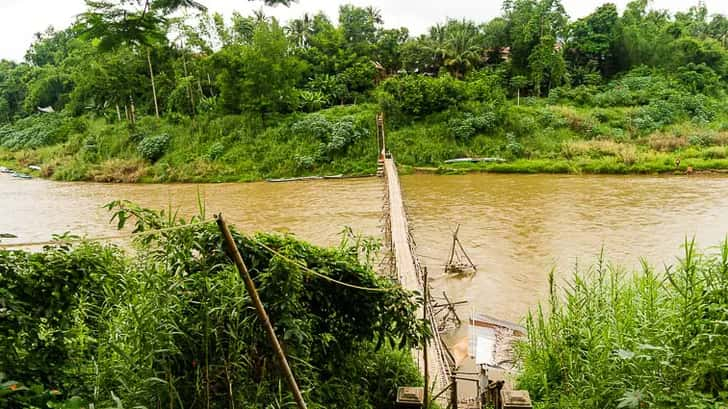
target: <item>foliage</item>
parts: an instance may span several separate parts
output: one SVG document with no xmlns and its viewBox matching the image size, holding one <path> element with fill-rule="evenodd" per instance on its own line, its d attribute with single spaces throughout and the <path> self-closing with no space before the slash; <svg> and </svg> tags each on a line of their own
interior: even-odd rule
<svg viewBox="0 0 728 409">
<path fill-rule="evenodd" d="M 466 141 L 472 138 L 475 134 L 494 130 L 496 126 L 496 115 L 492 112 L 486 112 L 476 116 L 467 112 L 462 118 L 449 120 L 447 125 L 452 137 L 459 140 L 464 140 Z"/>
<path fill-rule="evenodd" d="M 519 348 L 523 363 L 523 372 L 519 379 L 520 386 L 528 389 L 535 400 L 547 407 L 561 408 L 644 407 L 664 407 L 687 406 L 699 408 L 718 408 L 728 397 L 728 369 L 724 366 L 726 350 L 728 290 L 728 241 L 721 244 L 718 254 L 704 254 L 697 251 L 693 242 L 685 242 L 683 259 L 660 274 L 643 262 L 642 270 L 630 276 L 600 258 L 598 264 L 589 270 L 576 271 L 565 288 L 559 292 L 552 286 L 549 303 L 530 314 L 527 320 L 529 338 Z"/>
<path fill-rule="evenodd" d="M 64 30 L 49 29 L 37 35 L 23 63 L 0 62 L 0 145 L 12 150 L 7 165 L 42 164 L 44 175 L 66 180 L 135 181 L 247 181 L 263 178 L 335 173 L 374 174 L 377 156 L 373 119 L 378 111 L 385 111 L 388 143 L 403 165 L 437 165 L 456 156 L 495 156 L 553 161 L 551 169 L 623 172 L 643 163 L 641 170 L 665 171 L 664 161 L 686 155 L 718 165 L 720 153 L 707 144 L 658 152 L 651 149 L 650 134 L 667 132 L 681 138 L 722 130 L 728 116 L 725 106 L 728 59 L 725 16 L 711 15 L 703 5 L 674 14 L 650 8 L 646 0 L 631 1 L 622 13 L 609 3 L 580 19 L 571 22 L 559 0 L 511 0 L 504 3 L 502 15 L 488 22 L 447 19 L 416 38 L 405 28 L 384 28 L 381 12 L 374 7 L 342 6 L 335 22 L 322 13 L 303 15 L 283 25 L 261 11 L 246 15 L 234 13 L 230 19 L 205 13 L 204 2 L 159 0 L 146 2 L 110 1 L 92 2 L 80 20 Z M 615 164 L 585 154 L 566 157 L 562 148 L 565 142 L 584 142 L 599 139 L 623 145 L 627 164 L 614 155 Z M 51 119 L 26 119 L 40 106 L 54 106 L 64 124 L 35 128 L 32 122 Z M 145 136 L 167 134 L 170 140 L 163 152 L 144 154 L 136 148 Z M 316 135 L 294 124 L 309 121 L 307 114 L 320 115 L 328 121 L 326 135 Z M 574 163 L 561 167 L 561 161 L 601 161 L 598 169 Z M 148 119 L 158 108 L 161 116 L 151 127 Z M 676 157 L 656 159 L 663 152 Z"/>
<path fill-rule="evenodd" d="M 71 126 L 70 121 L 58 114 L 41 114 L 33 116 L 27 117 L 20 120 L 13 124 L 0 125 L 0 145 L 11 150 L 28 149 L 33 149 L 52 144 L 63 142 L 69 131 Z"/>
<path fill-rule="evenodd" d="M 36 406 L 69 407 L 81 400 L 60 400 L 77 394 L 98 407 L 138 406 L 193 407 L 259 407 L 290 399 L 271 349 L 237 273 L 223 249 L 219 231 L 214 224 L 195 224 L 201 219 L 195 217 L 190 225 L 171 214 L 141 208 L 126 201 L 108 204 L 120 228 L 134 220 L 136 232 L 175 226 L 176 230 L 138 237 L 136 244 L 145 250 L 129 257 L 116 247 L 90 243 L 53 245 L 39 252 L 0 251 L 0 278 L 4 319 L 0 321 L 0 363 L 16 388 L 0 406 L 20 404 L 40 392 Z M 414 384 L 421 382 L 407 349 L 428 335 L 426 325 L 414 316 L 417 305 L 412 295 L 380 277 L 358 259 L 364 240 L 329 249 L 318 248 L 288 236 L 266 235 L 248 236 L 233 234 L 311 407 L 388 407 L 399 383 Z M 359 286 L 380 289 L 376 293 L 342 286 L 309 274 L 308 268 L 331 278 Z M 57 392 L 43 395 L 44 386 Z M 26 389 L 17 389 L 23 385 L 43 385 Z"/>
<path fill-rule="evenodd" d="M 163 156 L 169 144 L 170 138 L 168 134 L 158 134 L 160 135 L 148 136 L 140 141 L 137 148 L 140 155 L 145 159 L 154 162 Z"/>
<path fill-rule="evenodd" d="M 465 86 L 450 76 L 432 78 L 415 75 L 404 75 L 387 79 L 381 86 L 380 103 L 385 111 L 393 115 L 401 114 L 417 116 L 425 115 L 435 112 L 443 111 L 456 105 L 465 98 Z"/>
</svg>

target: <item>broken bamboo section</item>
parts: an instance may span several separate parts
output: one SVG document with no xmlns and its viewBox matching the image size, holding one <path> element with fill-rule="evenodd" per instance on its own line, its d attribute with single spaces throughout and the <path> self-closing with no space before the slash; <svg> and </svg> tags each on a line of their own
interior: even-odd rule
<svg viewBox="0 0 728 409">
<path fill-rule="evenodd" d="M 217 224 L 223 236 L 229 255 L 233 260 L 245 284 L 247 290 L 255 307 L 258 317 L 262 322 L 271 343 L 279 360 L 280 365 L 285 375 L 290 388 L 299 409 L 307 409 L 307 407 L 292 371 L 289 365 L 286 357 L 258 294 L 254 283 L 245 264 L 229 229 L 221 214 L 217 214 L 216 217 Z"/>
</svg>

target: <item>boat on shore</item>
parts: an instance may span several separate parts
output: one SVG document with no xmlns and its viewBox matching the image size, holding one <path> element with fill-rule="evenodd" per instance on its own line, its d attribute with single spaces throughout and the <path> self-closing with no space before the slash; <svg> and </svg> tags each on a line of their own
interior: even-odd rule
<svg viewBox="0 0 728 409">
<path fill-rule="evenodd" d="M 458 158 L 446 160 L 444 162 L 445 164 L 464 163 L 502 163 L 507 161 L 502 158 L 495 157 L 473 158 L 467 157 L 465 158 Z"/>
<path fill-rule="evenodd" d="M 341 174 L 336 175 L 314 176 L 295 177 L 291 178 L 276 178 L 266 179 L 267 182 L 277 183 L 284 182 L 304 181 L 309 180 L 337 179 L 343 179 L 345 175 Z"/>
</svg>

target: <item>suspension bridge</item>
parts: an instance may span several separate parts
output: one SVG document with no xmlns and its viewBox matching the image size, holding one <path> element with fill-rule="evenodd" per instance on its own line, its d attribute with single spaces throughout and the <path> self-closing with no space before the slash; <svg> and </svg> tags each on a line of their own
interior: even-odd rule
<svg viewBox="0 0 728 409">
<path fill-rule="evenodd" d="M 397 168 L 393 159 L 387 150 L 383 116 L 381 112 L 377 117 L 377 131 L 380 153 L 377 174 L 385 178 L 385 192 L 384 209 L 385 223 L 384 228 L 389 257 L 388 267 L 393 277 L 406 289 L 425 294 L 427 273 L 417 257 L 416 244 L 409 225 Z M 447 407 L 457 395 L 456 388 L 452 388 L 455 361 L 440 336 L 432 302 L 425 301 L 421 315 L 429 322 L 433 336 L 426 348 L 427 358 L 422 348 L 415 351 L 423 375 L 427 372 L 428 383 L 435 386 L 433 389 L 436 396 L 430 396 Z M 444 392 L 450 388 L 456 392 L 448 394 Z"/>
</svg>

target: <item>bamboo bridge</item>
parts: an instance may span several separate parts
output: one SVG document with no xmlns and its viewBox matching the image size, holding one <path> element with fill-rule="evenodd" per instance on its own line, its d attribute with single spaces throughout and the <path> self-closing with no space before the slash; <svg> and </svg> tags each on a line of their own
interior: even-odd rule
<svg viewBox="0 0 728 409">
<path fill-rule="evenodd" d="M 384 214 L 385 218 L 384 229 L 390 257 L 388 265 L 393 278 L 405 288 L 425 295 L 426 277 L 427 273 L 417 257 L 416 245 L 410 229 L 396 165 L 393 159 L 386 150 L 383 114 L 378 114 L 377 119 L 377 129 L 380 152 L 378 174 L 384 177 L 386 185 Z M 434 386 L 435 396 L 431 398 L 448 408 L 453 398 L 457 400 L 456 388 L 452 388 L 454 363 L 454 359 L 440 337 L 432 302 L 425 301 L 424 309 L 419 311 L 429 323 L 434 336 L 427 346 L 427 359 L 421 349 L 413 351 L 416 356 L 421 371 L 429 380 L 429 385 Z M 448 388 L 452 389 L 451 394 L 444 393 Z"/>
</svg>

